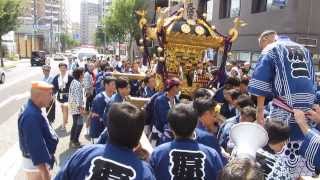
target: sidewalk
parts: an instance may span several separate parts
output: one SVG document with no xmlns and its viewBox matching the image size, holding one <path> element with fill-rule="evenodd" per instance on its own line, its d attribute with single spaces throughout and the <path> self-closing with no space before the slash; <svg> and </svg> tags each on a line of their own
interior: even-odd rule
<svg viewBox="0 0 320 180">
<path fill-rule="evenodd" d="M 4 58 L 3 60 L 4 62 L 4 69 L 7 70 L 13 68 L 15 68 L 17 64 L 24 62 L 27 62 L 31 60 L 27 59 L 20 59 L 16 61 L 10 60 Z"/>
</svg>

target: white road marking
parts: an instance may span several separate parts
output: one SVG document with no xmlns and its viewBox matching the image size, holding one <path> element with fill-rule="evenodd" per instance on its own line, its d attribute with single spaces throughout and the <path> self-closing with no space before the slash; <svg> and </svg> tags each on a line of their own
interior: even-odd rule
<svg viewBox="0 0 320 180">
<path fill-rule="evenodd" d="M 17 101 L 28 97 L 30 96 L 30 92 L 26 91 L 28 92 L 26 92 L 19 94 L 11 96 L 0 103 L 0 108 L 2 108 L 8 104 L 13 101 Z"/>
<path fill-rule="evenodd" d="M 4 155 L 0 157 L 0 175 L 1 179 L 8 180 L 14 180 L 16 175 L 17 175 L 22 166 L 22 156 L 19 148 L 19 144 L 17 143 L 15 143 L 11 148 L 7 150 L 7 151 Z"/>
</svg>

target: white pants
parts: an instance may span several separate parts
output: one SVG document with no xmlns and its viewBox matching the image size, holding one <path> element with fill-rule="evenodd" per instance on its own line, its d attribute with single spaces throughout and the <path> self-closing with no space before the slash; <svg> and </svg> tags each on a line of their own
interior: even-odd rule
<svg viewBox="0 0 320 180">
<path fill-rule="evenodd" d="M 24 178 L 27 180 L 41 180 L 41 176 L 40 172 L 36 166 L 35 167 L 31 159 L 29 158 L 27 158 L 23 157 L 22 160 L 22 168 L 24 172 L 26 177 Z M 49 168 L 49 166 L 47 163 L 47 167 Z"/>
<path fill-rule="evenodd" d="M 39 172 L 38 168 L 35 166 L 34 165 L 31 159 L 29 158 L 27 158 L 23 157 L 22 160 L 22 167 L 23 165 L 22 169 L 26 172 Z"/>
</svg>

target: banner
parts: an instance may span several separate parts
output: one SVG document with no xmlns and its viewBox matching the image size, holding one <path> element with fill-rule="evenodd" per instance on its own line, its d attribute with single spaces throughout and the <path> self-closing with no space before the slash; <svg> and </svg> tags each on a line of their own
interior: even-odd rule
<svg viewBox="0 0 320 180">
<path fill-rule="evenodd" d="M 273 0 L 273 3 L 271 3 L 275 6 L 281 7 L 285 7 L 287 5 L 287 1 L 289 0 Z"/>
</svg>

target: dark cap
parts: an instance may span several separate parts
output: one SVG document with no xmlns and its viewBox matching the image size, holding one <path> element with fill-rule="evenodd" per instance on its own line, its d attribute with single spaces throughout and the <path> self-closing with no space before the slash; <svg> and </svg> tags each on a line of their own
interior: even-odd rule
<svg viewBox="0 0 320 180">
<path fill-rule="evenodd" d="M 165 90 L 167 91 L 171 89 L 171 88 L 175 86 L 179 86 L 181 83 L 179 79 L 177 78 L 174 78 L 166 80 L 165 85 Z"/>
<path fill-rule="evenodd" d="M 51 66 L 49 65 L 43 65 L 42 68 L 44 70 L 50 70 L 51 68 Z"/>
</svg>

